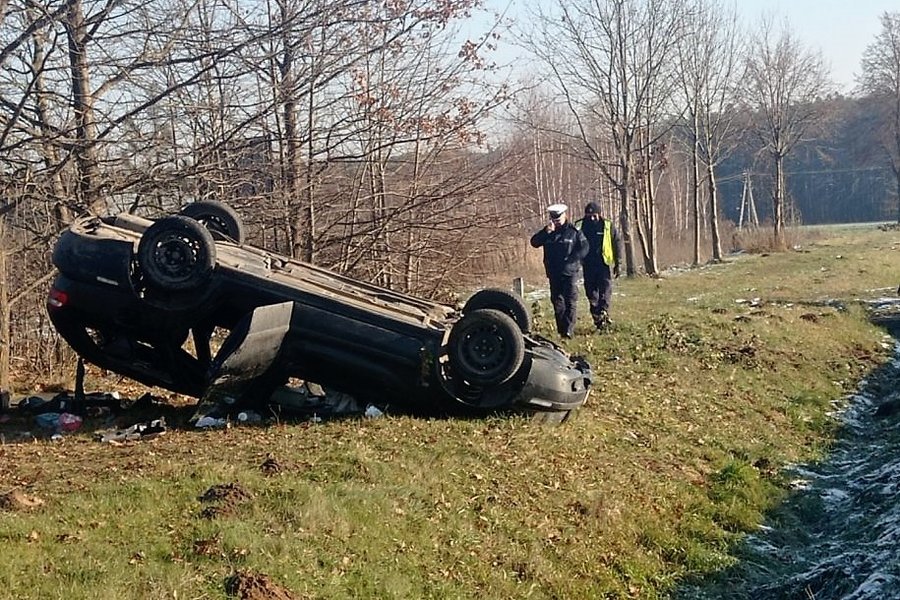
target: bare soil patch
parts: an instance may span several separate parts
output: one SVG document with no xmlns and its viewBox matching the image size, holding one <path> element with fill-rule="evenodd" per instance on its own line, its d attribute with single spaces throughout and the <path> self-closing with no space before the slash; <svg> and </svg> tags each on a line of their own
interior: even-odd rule
<svg viewBox="0 0 900 600">
<path fill-rule="evenodd" d="M 234 574 L 226 582 L 226 593 L 244 600 L 299 600 L 299 597 L 287 589 L 274 582 L 270 577 L 264 574 L 245 571 Z"/>
<path fill-rule="evenodd" d="M 0 510 L 4 510 L 12 512 L 27 511 L 37 508 L 43 505 L 44 501 L 39 497 L 26 494 L 20 490 L 15 489 L 6 493 L 0 495 Z"/>
<path fill-rule="evenodd" d="M 253 495 L 238 483 L 218 484 L 211 487 L 199 497 L 200 502 L 212 504 L 201 511 L 201 516 L 208 519 L 236 515 L 245 504 L 253 499 Z"/>
</svg>

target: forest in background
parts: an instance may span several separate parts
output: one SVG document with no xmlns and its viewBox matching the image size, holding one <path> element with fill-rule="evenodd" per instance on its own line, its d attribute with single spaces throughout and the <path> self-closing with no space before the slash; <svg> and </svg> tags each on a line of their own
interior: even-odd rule
<svg viewBox="0 0 900 600">
<path fill-rule="evenodd" d="M 786 175 L 789 195 L 795 206 L 797 223 L 812 224 L 896 221 L 898 217 L 896 182 L 889 157 L 884 148 L 881 130 L 889 125 L 880 114 L 878 105 L 870 96 L 856 97 L 834 96 L 820 100 L 823 123 L 817 135 L 798 144 L 795 154 L 786 160 Z M 739 223 L 741 200 L 748 185 L 753 189 L 760 216 L 763 220 L 771 217 L 770 195 L 773 177 L 767 168 L 766 157 L 752 139 L 745 139 L 721 164 L 719 182 L 723 200 L 723 217 Z"/>
<path fill-rule="evenodd" d="M 53 271 L 48 257 L 57 234 L 76 216 L 127 211 L 155 217 L 200 199 L 225 201 L 243 215 L 251 243 L 392 288 L 440 298 L 490 278 L 520 272 L 535 260 L 526 240 L 543 222 L 545 206 L 563 200 L 577 211 L 588 200 L 599 200 L 606 215 L 616 219 L 626 240 L 627 273 L 656 275 L 665 264 L 718 260 L 742 242 L 737 229 L 761 227 L 775 248 L 785 245 L 785 226 L 804 223 L 900 220 L 900 14 L 888 12 L 861 65 L 863 76 L 856 97 L 836 96 L 820 54 L 802 45 L 787 25 L 763 20 L 753 30 L 740 31 L 731 6 L 710 0 L 579 0 L 542 4 L 524 24 L 485 14 L 480 0 L 199 0 L 188 4 L 179 0 L 0 0 L 0 385 L 8 386 L 11 372 L 64 377 L 71 358 L 48 324 L 43 302 Z M 494 59 L 501 44 L 514 44 L 533 67 L 527 80 L 511 79 Z M 494 23 L 478 40 L 462 36 L 463 25 L 478 16 Z"/>
</svg>

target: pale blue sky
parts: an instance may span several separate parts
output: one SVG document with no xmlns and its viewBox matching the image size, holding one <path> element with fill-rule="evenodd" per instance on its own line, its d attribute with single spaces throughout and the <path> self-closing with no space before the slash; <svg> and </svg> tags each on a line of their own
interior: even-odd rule
<svg viewBox="0 0 900 600">
<path fill-rule="evenodd" d="M 900 12 L 900 0 L 744 0 L 737 3 L 738 9 L 748 23 L 757 23 L 763 14 L 786 17 L 792 29 L 809 48 L 821 50 L 826 61 L 830 63 L 833 78 L 842 91 L 848 92 L 854 84 L 854 75 L 858 73 L 862 56 L 865 49 L 874 39 L 880 30 L 880 15 L 886 12 Z"/>
<path fill-rule="evenodd" d="M 860 60 L 865 49 L 874 39 L 880 29 L 880 15 L 886 11 L 900 12 L 900 0 L 735 0 L 735 5 L 746 27 L 754 27 L 764 15 L 770 15 L 778 21 L 785 18 L 793 30 L 808 48 L 821 51 L 824 58 L 831 68 L 832 76 L 840 91 L 850 92 L 855 83 L 854 76 L 859 70 Z M 486 0 L 486 7 L 492 11 L 505 11 L 507 17 L 516 20 L 521 26 L 531 11 L 527 8 L 536 4 L 551 3 L 556 0 Z M 501 56 L 514 56 L 520 51 L 501 43 L 504 47 Z"/>
</svg>

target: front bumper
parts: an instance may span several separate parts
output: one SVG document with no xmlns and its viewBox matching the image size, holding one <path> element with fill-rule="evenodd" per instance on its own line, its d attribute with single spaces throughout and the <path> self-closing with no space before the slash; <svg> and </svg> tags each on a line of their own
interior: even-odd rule
<svg viewBox="0 0 900 600">
<path fill-rule="evenodd" d="M 560 350 L 548 344 L 540 344 L 532 349 L 533 358 L 530 372 L 524 386 L 518 395 L 517 406 L 537 411 L 570 411 L 581 407 L 587 399 L 592 381 L 592 371 L 587 362 L 579 357 L 568 357 Z"/>
</svg>

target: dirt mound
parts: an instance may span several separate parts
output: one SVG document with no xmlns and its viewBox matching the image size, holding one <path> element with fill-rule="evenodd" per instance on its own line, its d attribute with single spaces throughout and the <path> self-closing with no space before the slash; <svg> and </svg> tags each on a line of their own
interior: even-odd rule
<svg viewBox="0 0 900 600">
<path fill-rule="evenodd" d="M 25 511 L 34 509 L 43 505 L 45 501 L 35 496 L 30 496 L 18 490 L 13 490 L 0 495 L 0 510 L 4 510 L 12 512 Z"/>
<path fill-rule="evenodd" d="M 295 595 L 289 590 L 271 580 L 267 575 L 245 571 L 236 573 L 226 581 L 226 593 L 231 596 L 235 596 L 243 600 L 299 600 L 299 596 Z"/>
<path fill-rule="evenodd" d="M 211 503 L 212 505 L 207 507 L 201 512 L 201 516 L 209 519 L 236 514 L 241 506 L 253 499 L 252 494 L 237 483 L 230 483 L 215 485 L 211 487 L 198 498 L 202 503 Z"/>
<path fill-rule="evenodd" d="M 260 465 L 260 469 L 265 475 L 269 476 L 277 474 L 281 472 L 283 468 L 276 458 L 270 454 L 264 462 Z"/>
</svg>

